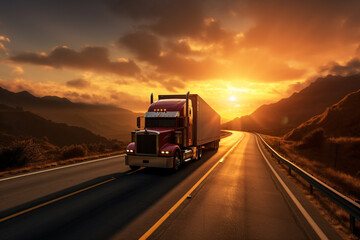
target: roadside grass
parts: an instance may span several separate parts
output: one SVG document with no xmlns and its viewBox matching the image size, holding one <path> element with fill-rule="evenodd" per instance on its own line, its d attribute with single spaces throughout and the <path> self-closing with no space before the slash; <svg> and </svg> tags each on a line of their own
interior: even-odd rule
<svg viewBox="0 0 360 240">
<path fill-rule="evenodd" d="M 95 144 L 84 144 L 65 146 L 63 147 L 55 146 L 45 141 L 30 138 L 30 139 L 17 140 L 10 143 L 6 146 L 0 147 L 0 176 L 4 176 L 46 168 L 63 165 L 105 157 L 124 153 L 126 148 L 126 144 L 115 140 L 109 145 L 105 145 L 101 143 Z"/>
<path fill-rule="evenodd" d="M 304 142 L 291 141 L 278 137 L 262 135 L 265 141 L 275 150 L 284 157 L 325 183 L 332 187 L 341 193 L 357 201 L 360 199 L 360 179 L 356 169 L 351 173 L 342 171 L 334 168 L 334 166 L 339 166 L 340 162 L 333 166 L 333 162 L 327 163 L 329 160 L 329 153 L 322 153 L 322 151 L 328 151 L 328 147 L 335 142 L 344 141 L 344 139 L 329 139 L 319 148 L 310 149 L 299 147 Z M 287 174 L 302 190 L 307 197 L 319 210 L 328 222 L 330 222 L 333 226 L 340 234 L 342 238 L 354 240 L 359 238 L 353 235 L 349 230 L 349 214 L 315 189 L 314 188 L 313 194 L 310 194 L 309 185 L 305 180 L 295 174 L 289 175 L 287 167 L 284 165 L 275 161 L 282 171 Z M 312 151 L 315 157 L 311 159 L 308 157 Z M 360 224 L 357 220 L 357 228 L 360 229 Z M 346 139 L 345 144 L 350 140 Z M 340 169 L 348 169 L 343 167 Z M 345 146 L 342 147 L 349 148 Z"/>
<path fill-rule="evenodd" d="M 67 165 L 75 163 L 87 161 L 99 158 L 108 157 L 125 153 L 125 149 L 120 151 L 113 151 L 105 153 L 89 155 L 84 157 L 79 157 L 62 160 L 54 161 L 48 161 L 32 163 L 27 164 L 26 166 L 17 168 L 0 171 L 0 177 L 5 177 L 11 175 L 22 173 L 30 172 L 36 170 L 60 166 Z"/>
<path fill-rule="evenodd" d="M 63 160 L 53 161 L 48 161 L 32 163 L 27 164 L 26 166 L 17 168 L 0 171 L 0 177 L 22 173 L 48 168 L 71 164 L 81 162 L 87 161 L 99 158 L 107 157 L 121 154 L 125 153 L 125 149 L 120 151 L 112 151 L 105 153 L 99 154 L 95 154 L 82 157 L 77 157 Z"/>
</svg>

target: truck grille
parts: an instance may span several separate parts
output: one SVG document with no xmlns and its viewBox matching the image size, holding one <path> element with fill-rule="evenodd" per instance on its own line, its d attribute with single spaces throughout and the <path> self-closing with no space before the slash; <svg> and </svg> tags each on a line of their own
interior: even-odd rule
<svg viewBox="0 0 360 240">
<path fill-rule="evenodd" d="M 142 135 L 137 135 L 136 148 L 137 153 L 150 154 L 156 154 L 157 152 L 156 145 L 157 147 L 157 135 L 146 135 L 140 134 Z"/>
</svg>

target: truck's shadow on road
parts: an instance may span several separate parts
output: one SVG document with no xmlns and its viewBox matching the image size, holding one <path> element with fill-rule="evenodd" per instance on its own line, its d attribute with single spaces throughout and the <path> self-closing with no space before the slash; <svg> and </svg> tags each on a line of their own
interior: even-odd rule
<svg viewBox="0 0 360 240">
<path fill-rule="evenodd" d="M 132 173 L 129 169 L 129 172 L 108 175 L 99 177 L 72 187 L 4 211 L 0 213 L 0 218 L 14 214 L 55 199 L 111 179 L 113 180 L 101 185 L 94 187 L 20 215 L 6 221 L 0 223 L 0 232 L 6 231 L 10 231 L 8 235 L 21 239 L 66 239 L 70 238 L 87 239 L 108 239 L 112 236 L 117 233 L 134 219 L 159 200 L 172 189 L 196 170 L 203 165 L 202 175 L 195 177 L 198 179 L 212 166 L 211 162 L 215 162 L 217 158 L 211 158 L 217 153 L 214 151 L 205 151 L 202 159 L 185 163 L 178 172 L 174 173 L 166 169 L 162 169 L 146 168 Z M 175 202 L 166 206 L 161 210 L 166 212 Z M 134 238 L 140 237 L 143 232 L 134 232 Z M 20 227 L 22 231 L 17 231 Z"/>
<path fill-rule="evenodd" d="M 176 174 L 181 175 L 185 173 L 189 174 L 188 173 L 193 171 L 200 166 L 214 155 L 216 154 L 216 151 L 212 151 L 208 150 L 209 151 L 204 151 L 203 157 L 199 160 L 194 160 L 183 163 L 180 168 L 178 172 L 174 172 L 172 169 L 152 168 L 143 168 L 133 173 L 135 174 L 140 174 L 155 175 L 168 176 Z"/>
</svg>

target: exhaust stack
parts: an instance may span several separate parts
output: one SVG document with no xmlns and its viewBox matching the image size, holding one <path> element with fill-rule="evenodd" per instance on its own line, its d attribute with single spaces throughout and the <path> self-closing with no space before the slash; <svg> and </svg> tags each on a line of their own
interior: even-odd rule
<svg viewBox="0 0 360 240">
<path fill-rule="evenodd" d="M 190 91 L 188 91 L 186 95 L 186 142 L 185 142 L 187 147 L 188 145 L 189 147 L 189 110 L 188 112 L 189 108 L 189 97 Z"/>
<path fill-rule="evenodd" d="M 153 102 L 153 93 L 151 93 L 150 100 L 150 104 L 154 103 Z"/>
</svg>

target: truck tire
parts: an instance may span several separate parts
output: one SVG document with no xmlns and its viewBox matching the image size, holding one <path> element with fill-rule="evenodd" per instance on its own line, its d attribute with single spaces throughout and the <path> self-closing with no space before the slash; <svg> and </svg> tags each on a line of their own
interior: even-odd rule
<svg viewBox="0 0 360 240">
<path fill-rule="evenodd" d="M 198 147 L 197 150 L 196 156 L 196 160 L 200 160 L 202 157 L 202 147 Z"/>
<path fill-rule="evenodd" d="M 136 170 L 140 168 L 139 166 L 135 166 L 131 165 L 129 166 L 131 170 Z"/>
<path fill-rule="evenodd" d="M 219 148 L 219 141 L 216 141 L 215 144 L 215 148 L 214 148 L 217 152 Z"/>
<path fill-rule="evenodd" d="M 173 166 L 173 171 L 176 172 L 179 170 L 181 163 L 181 157 L 179 152 L 177 150 L 174 155 Z"/>
</svg>

